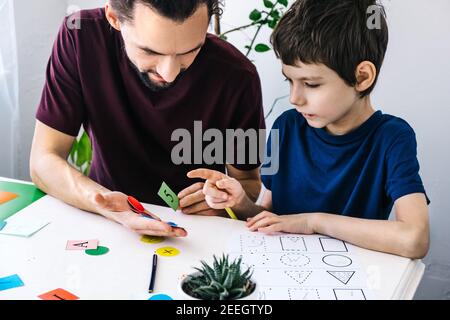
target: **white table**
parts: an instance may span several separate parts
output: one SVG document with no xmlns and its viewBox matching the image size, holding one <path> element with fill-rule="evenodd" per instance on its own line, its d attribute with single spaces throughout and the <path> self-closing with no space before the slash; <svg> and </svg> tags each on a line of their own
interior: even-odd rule
<svg viewBox="0 0 450 320">
<path fill-rule="evenodd" d="M 141 243 L 140 236 L 115 223 L 95 214 L 88 213 L 70 206 L 50 196 L 46 196 L 11 217 L 38 215 L 52 222 L 30 238 L 0 235 L 0 277 L 18 274 L 24 282 L 25 286 L 0 292 L 0 299 L 38 299 L 38 295 L 60 287 L 84 299 L 147 299 L 152 295 L 147 293 L 153 252 L 158 248 L 168 246 L 180 249 L 181 253 L 175 257 L 159 257 L 155 289 L 155 294 L 163 293 L 175 298 L 179 297 L 178 284 L 182 276 L 193 271 L 192 266 L 199 266 L 199 261 L 203 259 L 209 261 L 213 254 L 219 255 L 227 249 L 230 234 L 247 230 L 243 222 L 217 217 L 188 216 L 164 207 L 145 205 L 147 209 L 159 215 L 163 220 L 172 221 L 186 228 L 189 234 L 187 238 L 168 239 L 158 244 Z M 419 260 L 412 260 L 397 256 L 357 248 L 361 261 L 365 267 L 373 290 L 379 299 L 412 299 L 424 272 L 424 264 Z M 100 239 L 100 245 L 110 248 L 110 252 L 102 256 L 90 256 L 82 251 L 65 251 L 66 240 L 86 240 L 88 239 Z M 15 181 L 10 179 L 0 179 L 4 181 Z"/>
</svg>

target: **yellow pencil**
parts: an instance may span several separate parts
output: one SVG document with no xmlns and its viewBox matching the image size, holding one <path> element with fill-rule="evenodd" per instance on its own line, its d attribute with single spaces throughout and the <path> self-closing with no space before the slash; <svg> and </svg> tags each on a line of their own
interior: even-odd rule
<svg viewBox="0 0 450 320">
<path fill-rule="evenodd" d="M 226 211 L 231 218 L 235 220 L 239 220 L 238 219 L 235 214 L 231 208 L 225 208 Z"/>
</svg>

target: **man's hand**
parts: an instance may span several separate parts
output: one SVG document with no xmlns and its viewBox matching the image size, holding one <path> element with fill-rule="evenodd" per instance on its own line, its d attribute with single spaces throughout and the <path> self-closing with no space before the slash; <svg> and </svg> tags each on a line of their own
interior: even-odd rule
<svg viewBox="0 0 450 320">
<path fill-rule="evenodd" d="M 312 224 L 312 218 L 314 214 L 305 213 L 303 214 L 288 215 L 280 216 L 273 213 L 267 211 L 263 211 L 254 217 L 247 219 L 247 223 L 246 225 L 250 231 L 258 231 L 267 234 L 271 234 L 279 232 L 293 233 L 302 234 L 306 235 L 315 233 Z"/>
<path fill-rule="evenodd" d="M 132 211 L 127 201 L 127 195 L 120 192 L 105 192 L 103 193 L 96 193 L 92 199 L 95 207 L 98 212 L 108 218 L 121 224 L 127 228 L 139 234 L 144 235 L 176 237 L 184 237 L 187 235 L 186 231 L 180 228 L 174 228 L 162 221 L 155 215 L 151 214 L 155 219 L 155 221 L 141 216 Z"/>
<path fill-rule="evenodd" d="M 205 200 L 205 196 L 203 190 L 205 183 L 199 182 L 181 191 L 178 195 L 180 202 L 180 210 L 185 214 L 192 214 L 210 216 L 222 216 L 225 214 L 221 211 L 212 209 Z"/>
<path fill-rule="evenodd" d="M 237 180 L 217 171 L 206 169 L 197 169 L 188 173 L 188 178 L 199 178 L 207 180 L 204 184 L 202 192 L 203 192 L 206 201 L 209 206 L 214 209 L 222 209 L 235 207 L 240 205 L 245 198 L 246 194 L 241 184 Z"/>
</svg>

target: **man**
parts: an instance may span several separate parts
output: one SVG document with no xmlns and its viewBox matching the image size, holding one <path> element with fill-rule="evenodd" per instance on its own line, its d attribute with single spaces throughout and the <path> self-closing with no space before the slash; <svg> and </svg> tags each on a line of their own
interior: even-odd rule
<svg viewBox="0 0 450 320">
<path fill-rule="evenodd" d="M 131 195 L 144 202 L 163 204 L 157 194 L 163 180 L 179 194 L 181 210 L 186 214 L 223 215 L 222 211 L 210 209 L 205 201 L 201 182 L 192 185 L 185 174 L 194 168 L 205 167 L 205 163 L 175 165 L 171 158 L 171 151 L 176 144 L 171 138 L 173 131 L 182 128 L 194 132 L 194 121 L 201 120 L 204 128 L 216 128 L 224 132 L 228 128 L 255 129 L 264 128 L 260 82 L 255 67 L 235 48 L 207 32 L 211 16 L 221 11 L 217 0 L 134 0 L 110 0 L 103 9 L 81 11 L 75 24 L 66 19 L 58 34 L 47 70 L 47 78 L 38 110 L 30 163 L 31 176 L 34 183 L 45 192 L 73 206 L 101 215 L 143 235 L 170 236 L 187 236 L 185 231 L 173 228 L 166 223 L 143 218 L 130 211 L 126 196 Z M 93 161 L 89 177 L 85 177 L 67 162 L 68 154 L 82 124 L 89 135 L 93 145 Z M 260 190 L 259 164 L 240 164 L 226 165 L 217 163 L 206 167 L 224 172 L 243 183 L 249 196 L 255 200 Z M 79 25 L 79 29 L 67 26 Z"/>
</svg>

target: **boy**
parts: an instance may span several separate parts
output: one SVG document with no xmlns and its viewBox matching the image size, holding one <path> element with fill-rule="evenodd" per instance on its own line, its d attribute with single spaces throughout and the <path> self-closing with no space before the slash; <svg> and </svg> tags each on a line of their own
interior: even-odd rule
<svg viewBox="0 0 450 320">
<path fill-rule="evenodd" d="M 283 72 L 291 86 L 290 99 L 296 110 L 287 111 L 276 120 L 272 129 L 279 129 L 279 150 L 270 150 L 272 135 L 269 139 L 268 153 L 279 152 L 279 171 L 273 175 L 262 175 L 262 180 L 267 190 L 259 207 L 249 200 L 239 182 L 220 173 L 203 169 L 192 171 L 187 176 L 207 179 L 204 190 L 208 204 L 215 209 L 232 207 L 240 218 L 246 218 L 249 230 L 267 233 L 283 232 L 307 234 L 319 233 L 343 240 L 365 248 L 413 258 L 423 258 L 429 249 L 428 200 L 420 177 L 416 151 L 417 147 L 414 131 L 404 120 L 375 110 L 371 104 L 370 96 L 378 77 L 388 43 L 388 31 L 383 8 L 373 0 L 298 0 L 281 20 L 271 39 L 276 53 L 283 63 Z M 369 5 L 378 9 L 380 22 L 378 29 L 370 29 L 367 24 Z M 395 220 L 387 221 L 393 206 L 395 210 Z"/>
</svg>

